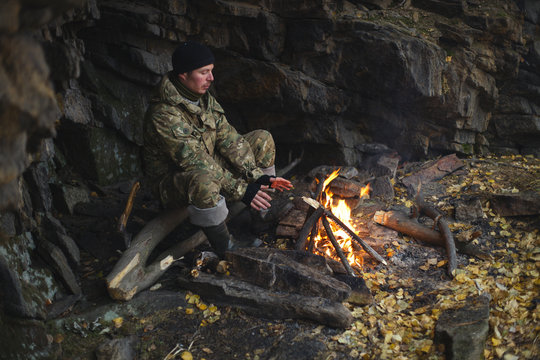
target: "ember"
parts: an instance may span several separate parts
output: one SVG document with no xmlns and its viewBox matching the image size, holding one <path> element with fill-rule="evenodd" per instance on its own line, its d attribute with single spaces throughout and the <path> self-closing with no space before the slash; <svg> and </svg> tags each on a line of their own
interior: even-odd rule
<svg viewBox="0 0 540 360">
<path fill-rule="evenodd" d="M 336 248 L 329 237 L 333 235 L 351 267 L 360 272 L 363 265 L 363 258 L 365 251 L 355 243 L 346 231 L 332 222 L 322 227 L 319 226 L 316 235 L 309 241 L 313 241 L 313 249 L 315 253 L 329 257 L 339 261 L 340 257 L 336 250 Z M 340 169 L 337 169 L 329 175 L 327 179 L 323 182 L 322 190 L 317 200 L 327 209 L 331 211 L 337 218 L 351 229 L 355 229 L 352 221 L 351 212 L 352 210 L 345 199 L 340 199 L 335 197 L 329 185 L 339 174 Z M 369 184 L 362 188 L 359 195 L 360 199 L 365 198 L 369 198 Z M 328 234 L 327 228 L 331 229 L 332 234 Z"/>
</svg>

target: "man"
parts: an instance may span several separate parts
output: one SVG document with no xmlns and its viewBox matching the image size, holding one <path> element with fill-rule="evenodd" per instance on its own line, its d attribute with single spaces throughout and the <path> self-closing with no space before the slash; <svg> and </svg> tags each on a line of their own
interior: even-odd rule
<svg viewBox="0 0 540 360">
<path fill-rule="evenodd" d="M 147 113 L 144 126 L 145 142 L 143 158 L 145 172 L 154 191 L 166 207 L 188 205 L 189 220 L 195 225 L 200 226 L 217 254 L 223 256 L 225 251 L 239 246 L 230 235 L 225 222 L 228 212 L 226 202 L 241 200 L 255 210 L 269 209 L 271 197 L 265 190 L 269 187 L 285 190 L 293 187 L 288 180 L 275 177 L 275 146 L 271 134 L 264 130 L 256 130 L 241 137 L 228 122 L 222 108 L 208 90 L 213 81 L 214 56 L 208 47 L 200 43 L 188 41 L 181 44 L 172 55 L 173 70 L 162 78 Z"/>
</svg>

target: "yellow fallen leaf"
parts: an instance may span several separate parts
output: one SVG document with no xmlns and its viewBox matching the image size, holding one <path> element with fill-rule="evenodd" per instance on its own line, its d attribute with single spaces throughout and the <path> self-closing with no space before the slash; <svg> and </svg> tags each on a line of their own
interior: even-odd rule
<svg viewBox="0 0 540 360">
<path fill-rule="evenodd" d="M 192 314 L 193 314 L 194 310 L 193 308 L 186 308 L 185 313 L 189 315 Z"/>
<path fill-rule="evenodd" d="M 181 358 L 183 360 L 193 360 L 193 358 L 192 354 L 188 351 L 184 351 L 183 353 L 182 351 Z"/>
<path fill-rule="evenodd" d="M 63 342 L 64 340 L 64 335 L 60 333 L 59 333 L 54 336 L 54 342 L 59 344 Z"/>
<path fill-rule="evenodd" d="M 448 261 L 446 260 L 442 260 L 438 262 L 437 262 L 436 266 L 439 268 L 447 264 Z"/>
<path fill-rule="evenodd" d="M 501 344 L 501 340 L 496 338 L 497 337 L 492 337 L 491 340 L 493 346 L 499 346 Z"/>
<path fill-rule="evenodd" d="M 112 320 L 115 327 L 116 328 L 120 328 L 122 326 L 123 322 L 123 318 L 121 317 L 117 317 Z"/>
</svg>

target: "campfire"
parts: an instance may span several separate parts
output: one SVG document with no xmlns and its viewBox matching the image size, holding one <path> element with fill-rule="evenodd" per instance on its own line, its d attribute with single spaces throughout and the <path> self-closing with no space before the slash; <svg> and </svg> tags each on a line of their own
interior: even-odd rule
<svg viewBox="0 0 540 360">
<path fill-rule="evenodd" d="M 327 222 L 323 222 L 323 228 L 317 223 L 316 227 L 317 231 L 310 240 L 310 250 L 316 254 L 323 255 L 338 261 L 341 260 L 337 249 L 333 244 L 332 235 L 343 253 L 344 257 L 353 269 L 360 272 L 364 263 L 363 259 L 366 253 L 352 238 L 346 231 L 334 223 L 329 221 L 327 226 Z M 354 230 L 351 213 L 352 209 L 346 199 L 340 198 L 333 193 L 329 185 L 333 180 L 339 176 L 340 169 L 337 169 L 329 175 L 327 179 L 323 181 L 322 190 L 317 199 L 323 206 L 336 216 L 339 220 L 350 228 Z M 370 189 L 369 184 L 360 189 L 359 199 L 369 198 L 369 191 Z"/>
</svg>

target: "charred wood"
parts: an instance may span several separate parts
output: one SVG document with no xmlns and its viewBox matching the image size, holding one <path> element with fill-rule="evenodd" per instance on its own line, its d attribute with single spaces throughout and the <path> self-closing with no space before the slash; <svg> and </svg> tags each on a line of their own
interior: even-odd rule
<svg viewBox="0 0 540 360">
<path fill-rule="evenodd" d="M 298 238 L 296 242 L 296 250 L 300 251 L 305 250 L 306 246 L 306 242 L 309 234 L 313 240 L 314 233 L 313 229 L 315 228 L 318 222 L 324 211 L 324 210 L 321 206 L 313 211 L 311 215 L 308 217 L 299 233 Z"/>
<path fill-rule="evenodd" d="M 246 248 L 227 253 L 226 257 L 232 266 L 231 274 L 255 285 L 271 290 L 280 292 L 297 293 L 306 296 L 314 296 L 323 297 L 335 301 L 342 301 L 346 299 L 351 291 L 350 287 L 330 276 L 326 275 L 311 267 L 303 264 L 291 258 L 280 252 L 267 249 Z"/>
<path fill-rule="evenodd" d="M 344 254 L 342 249 L 336 239 L 333 233 L 330 225 L 326 217 L 322 216 L 322 222 L 327 234 L 327 235 L 331 242 L 335 250 L 343 265 L 346 270 L 348 275 L 351 276 L 355 277 L 356 276 L 347 259 Z"/>
<path fill-rule="evenodd" d="M 188 274 L 182 275 L 178 278 L 180 285 L 184 288 L 194 292 L 219 305 L 235 306 L 255 315 L 276 319 L 294 318 L 311 320 L 334 328 L 346 328 L 351 325 L 353 318 L 352 314 L 342 303 L 317 296 L 306 296 L 297 294 L 272 291 L 229 276 L 215 275 L 201 273 L 198 277 L 192 278 Z"/>
</svg>

